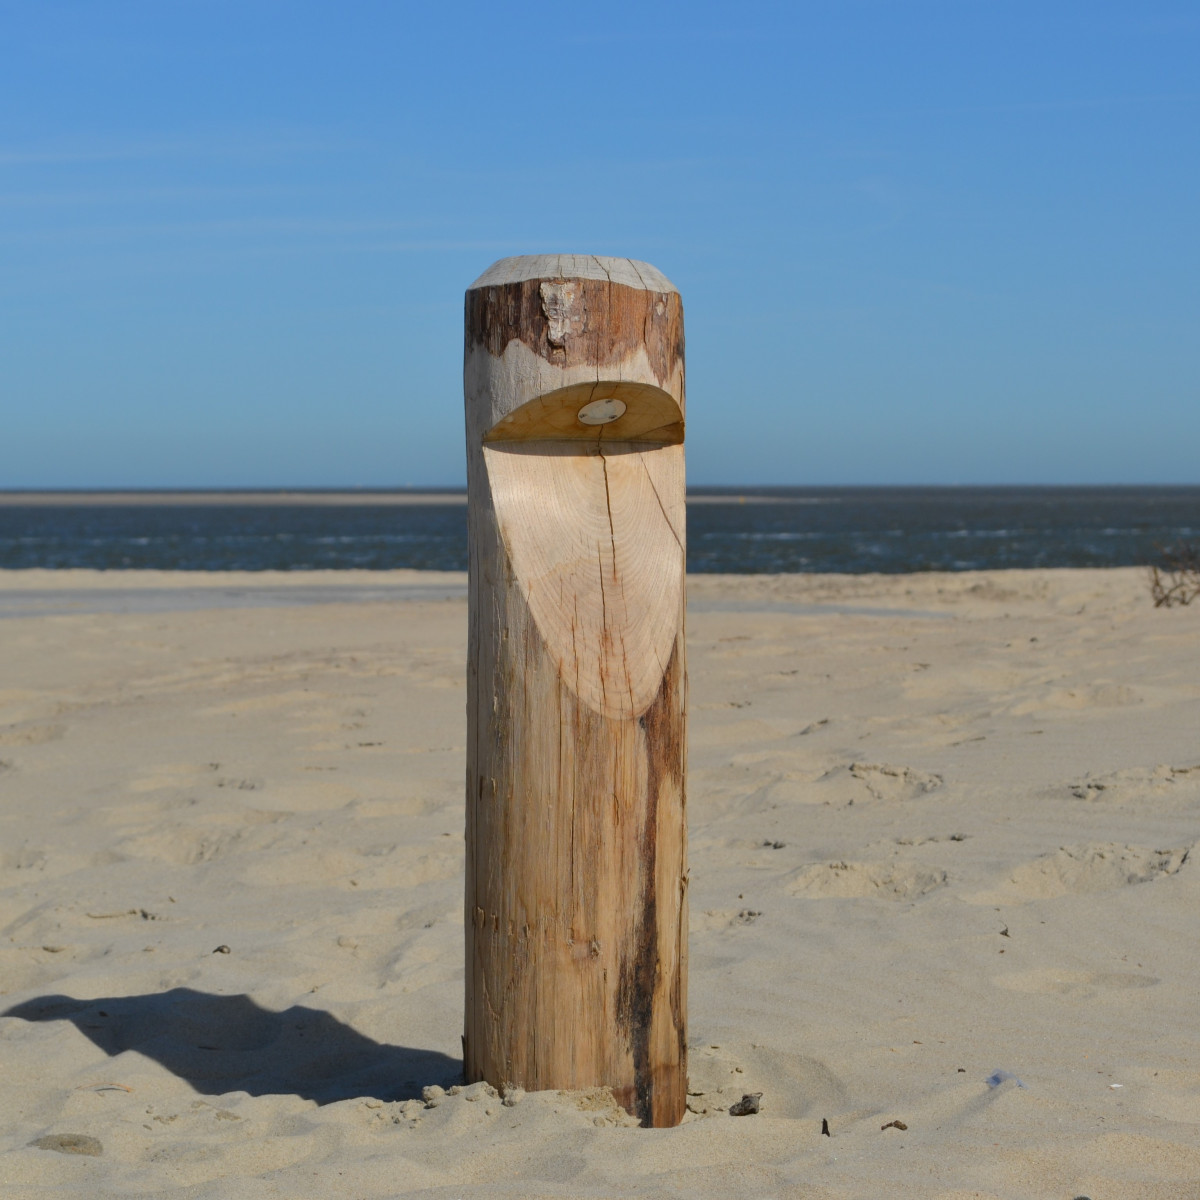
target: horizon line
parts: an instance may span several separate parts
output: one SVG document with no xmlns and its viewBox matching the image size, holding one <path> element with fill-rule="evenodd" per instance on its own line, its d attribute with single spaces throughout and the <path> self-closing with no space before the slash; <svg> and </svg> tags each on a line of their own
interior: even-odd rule
<svg viewBox="0 0 1200 1200">
<path fill-rule="evenodd" d="M 363 486 L 293 487 L 114 487 L 0 488 L 0 506 L 79 504 L 141 505 L 173 502 L 186 505 L 214 505 L 243 503 L 249 505 L 319 504 L 351 506 L 355 504 L 398 505 L 466 504 L 467 488 L 463 485 L 391 486 Z M 1050 491 L 1177 491 L 1200 490 L 1200 483 L 850 483 L 846 484 L 694 484 L 687 489 L 688 501 L 782 501 L 802 499 L 803 495 L 835 492 L 1035 490 Z"/>
</svg>

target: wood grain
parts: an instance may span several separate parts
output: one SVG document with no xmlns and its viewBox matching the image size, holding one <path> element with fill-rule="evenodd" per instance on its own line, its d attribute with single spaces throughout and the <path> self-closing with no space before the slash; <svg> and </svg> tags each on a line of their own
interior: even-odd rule
<svg viewBox="0 0 1200 1200">
<path fill-rule="evenodd" d="M 467 292 L 465 369 L 470 535 L 467 815 L 467 996 L 464 1050 L 466 1077 L 534 1089 L 606 1086 L 647 1125 L 676 1125 L 686 1099 L 686 928 L 684 558 L 684 389 L 682 311 L 679 295 L 654 268 L 624 260 L 550 256 L 497 263 Z M 588 427 L 577 420 L 579 408 L 597 398 L 619 398 L 625 409 L 609 424 Z"/>
</svg>

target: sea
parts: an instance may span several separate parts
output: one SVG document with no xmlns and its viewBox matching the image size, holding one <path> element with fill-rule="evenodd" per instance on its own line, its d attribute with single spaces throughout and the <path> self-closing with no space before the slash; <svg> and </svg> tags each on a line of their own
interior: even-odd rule
<svg viewBox="0 0 1200 1200">
<path fill-rule="evenodd" d="M 688 492 L 688 571 L 718 573 L 889 573 L 1047 567 L 1106 567 L 1148 565 L 1156 561 L 1163 549 L 1200 538 L 1200 486 L 1182 487 L 949 487 L 701 488 Z M 462 571 L 467 565 L 467 512 L 463 493 L 350 492 L 132 494 L 0 493 L 0 569 L 67 568 L 227 571 L 418 568 Z"/>
</svg>

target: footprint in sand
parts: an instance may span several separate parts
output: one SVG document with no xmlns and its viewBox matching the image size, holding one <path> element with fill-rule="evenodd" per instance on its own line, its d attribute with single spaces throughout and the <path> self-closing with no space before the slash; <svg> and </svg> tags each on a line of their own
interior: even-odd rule
<svg viewBox="0 0 1200 1200">
<path fill-rule="evenodd" d="M 1145 799 L 1200 800 L 1200 764 L 1179 767 L 1165 764 L 1155 766 L 1125 769 L 1099 775 L 1088 775 L 1081 780 L 1068 785 L 1069 793 L 1076 798 L 1090 801 L 1097 800 L 1120 802 Z"/>
<path fill-rule="evenodd" d="M 27 845 L 15 850 L 0 851 L 0 874 L 9 871 L 40 871 L 44 870 L 47 860 L 46 852 L 39 848 L 31 848 Z"/>
<path fill-rule="evenodd" d="M 825 772 L 817 782 L 826 792 L 825 799 L 853 802 L 857 800 L 870 799 L 889 802 L 908 801 L 937 790 L 943 783 L 942 776 L 903 766 L 857 762 L 837 766 Z"/>
<path fill-rule="evenodd" d="M 727 1116 L 730 1106 L 747 1094 L 762 1092 L 762 1112 L 770 1116 L 796 1119 L 843 1112 L 849 1099 L 846 1088 L 823 1061 L 782 1051 L 777 1047 L 754 1044 L 725 1045 L 694 1043 L 688 1048 L 688 1108 L 695 1116 Z"/>
<path fill-rule="evenodd" d="M 325 846 L 289 845 L 282 840 L 273 853 L 253 862 L 255 885 L 286 886 L 311 885 L 319 883 L 352 886 L 360 891 L 410 889 L 457 879 L 463 872 L 463 852 L 461 842 L 449 838 L 435 849 L 388 843 L 359 848 L 336 845 Z"/>
<path fill-rule="evenodd" d="M 183 828 L 174 828 L 131 837 L 120 843 L 120 851 L 133 857 L 183 866 L 190 866 L 211 861 L 226 854 L 240 839 L 239 831 L 200 831 Z"/>
<path fill-rule="evenodd" d="M 189 866 L 210 862 L 235 851 L 268 850 L 279 842 L 281 834 L 271 827 L 283 818 L 283 814 L 247 810 L 219 818 L 215 813 L 203 827 L 174 825 L 133 835 L 117 843 L 119 852 L 133 857 Z"/>
<path fill-rule="evenodd" d="M 763 915 L 760 910 L 744 909 L 714 909 L 692 914 L 689 921 L 689 928 L 692 933 L 722 930 L 753 924 Z"/>
<path fill-rule="evenodd" d="M 17 724 L 0 729 L 0 745 L 13 746 L 34 746 L 61 739 L 66 734 L 66 726 L 60 724 L 44 725 Z"/>
<path fill-rule="evenodd" d="M 350 802 L 346 807 L 349 814 L 366 819 L 376 818 L 419 817 L 431 815 L 445 806 L 445 799 L 441 796 L 433 797 L 426 795 L 391 795 L 366 798 Z"/>
<path fill-rule="evenodd" d="M 1111 682 L 1104 682 L 1091 685 L 1082 685 L 1072 688 L 1055 688 L 1012 707 L 1010 711 L 1014 715 L 1028 715 L 1058 711 L 1078 711 L 1096 708 L 1112 708 L 1136 705 L 1143 702 L 1141 694 L 1130 686 Z"/>
<path fill-rule="evenodd" d="M 1007 990 L 1030 994 L 1056 995 L 1079 999 L 1093 998 L 1106 991 L 1147 988 L 1157 985 L 1160 981 L 1157 977 L 1129 972 L 1099 972 L 1077 971 L 1059 968 L 1043 968 L 992 977 L 994 985 Z"/>
<path fill-rule="evenodd" d="M 835 861 L 803 867 L 791 877 L 785 888 L 789 895 L 810 898 L 841 898 L 876 897 L 889 900 L 911 900 L 927 894 L 946 885 L 948 878 L 945 871 L 909 863 Z"/>
<path fill-rule="evenodd" d="M 130 781 L 128 791 L 139 794 L 165 790 L 181 790 L 193 787 L 219 770 L 220 763 L 176 763 L 158 764 L 144 768 L 144 774 Z"/>
<path fill-rule="evenodd" d="M 968 902 L 980 904 L 1017 904 L 1066 895 L 1090 893 L 1113 889 L 1132 884 L 1146 883 L 1177 873 L 1188 861 L 1191 848 L 1163 849 L 1113 843 L 1091 843 L 1080 846 L 1064 847 L 1018 867 L 997 888 L 965 897 Z"/>
</svg>

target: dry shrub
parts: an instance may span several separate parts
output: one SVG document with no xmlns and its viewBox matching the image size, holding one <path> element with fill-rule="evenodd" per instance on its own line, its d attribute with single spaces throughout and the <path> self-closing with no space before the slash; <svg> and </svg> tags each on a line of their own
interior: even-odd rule
<svg viewBox="0 0 1200 1200">
<path fill-rule="evenodd" d="M 1200 595 L 1200 546 L 1194 543 L 1180 542 L 1172 546 L 1159 546 L 1160 562 L 1150 567 L 1150 589 L 1155 607 L 1186 606 Z"/>
</svg>

